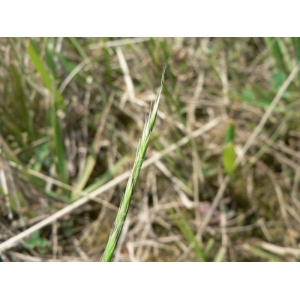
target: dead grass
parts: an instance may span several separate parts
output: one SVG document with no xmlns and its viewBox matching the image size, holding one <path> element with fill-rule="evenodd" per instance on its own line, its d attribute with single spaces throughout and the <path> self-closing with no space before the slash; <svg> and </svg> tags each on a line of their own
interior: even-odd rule
<svg viewBox="0 0 300 300">
<path fill-rule="evenodd" d="M 114 39 L 84 38 L 34 39 L 33 47 L 39 59 L 34 62 L 27 52 L 30 39 L 2 39 L 0 51 L 4 59 L 0 63 L 1 162 L 0 227 L 0 251 L 2 261 L 98 261 L 103 253 L 135 156 L 135 152 L 145 119 L 160 83 L 162 66 L 167 62 L 166 77 L 157 119 L 143 167 L 115 255 L 114 261 L 199 261 L 203 251 L 206 261 L 298 261 L 300 248 L 300 195 L 299 190 L 300 170 L 299 73 L 296 67 L 300 54 L 295 46 L 299 41 L 291 39 L 229 38 L 176 38 Z M 229 120 L 233 120 L 235 128 L 234 147 L 237 164 L 232 178 L 228 178 L 222 163 L 222 155 Z M 30 235 L 37 230 L 40 235 L 35 239 Z M 275 48 L 284 55 L 275 55 Z"/>
</svg>

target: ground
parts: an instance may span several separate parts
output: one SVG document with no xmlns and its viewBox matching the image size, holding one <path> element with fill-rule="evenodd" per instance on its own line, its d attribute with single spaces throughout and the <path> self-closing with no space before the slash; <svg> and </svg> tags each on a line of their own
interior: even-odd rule
<svg viewBox="0 0 300 300">
<path fill-rule="evenodd" d="M 113 260 L 124 261 L 298 261 L 300 257 L 300 126 L 299 75 L 300 39 L 294 38 L 15 38 L 1 38 L 0 87 L 1 143 L 0 170 L 0 251 L 2 261 L 99 261 L 103 253 L 118 210 L 135 157 L 135 152 L 142 134 L 144 124 L 160 86 L 163 67 L 167 64 L 163 89 L 158 114 L 144 163 Z"/>
</svg>

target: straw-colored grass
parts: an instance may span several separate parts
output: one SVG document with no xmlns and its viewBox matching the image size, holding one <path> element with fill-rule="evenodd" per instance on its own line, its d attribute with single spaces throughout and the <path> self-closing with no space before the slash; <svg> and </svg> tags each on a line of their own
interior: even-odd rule
<svg viewBox="0 0 300 300">
<path fill-rule="evenodd" d="M 0 202 L 0 261 L 98 261 L 102 254 L 104 260 L 123 261 L 298 261 L 300 237 L 300 153 L 300 107 L 299 38 L 147 38 L 2 38 L 0 50 Z M 156 92 L 160 82 L 162 67 L 166 61 L 168 65 L 166 71 L 159 109 Z M 153 117 L 144 118 L 149 111 L 156 114 L 155 126 Z"/>
</svg>

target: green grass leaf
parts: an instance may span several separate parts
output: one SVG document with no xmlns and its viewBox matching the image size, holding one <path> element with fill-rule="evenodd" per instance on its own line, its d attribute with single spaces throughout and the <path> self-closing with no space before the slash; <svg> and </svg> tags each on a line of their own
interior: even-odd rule
<svg viewBox="0 0 300 300">
<path fill-rule="evenodd" d="M 36 231 L 31 234 L 31 238 L 25 241 L 25 247 L 32 249 L 38 247 L 45 248 L 47 245 L 47 240 L 45 238 L 41 238 L 39 232 L 40 231 Z"/>
<path fill-rule="evenodd" d="M 76 65 L 75 65 L 64 56 L 60 54 L 59 56 L 58 54 L 59 60 L 65 69 L 70 73 L 75 69 Z M 85 84 L 85 80 L 83 76 L 82 76 L 79 71 L 74 77 L 74 78 L 79 84 L 83 85 Z"/>
<path fill-rule="evenodd" d="M 270 253 L 260 248 L 247 244 L 245 244 L 243 248 L 251 254 L 262 259 L 266 259 L 272 262 L 279 262 L 283 261 L 281 258 L 276 255 Z"/>
<path fill-rule="evenodd" d="M 33 141 L 34 139 L 34 130 L 29 113 L 29 110 L 27 106 L 27 100 L 23 87 L 22 82 L 21 75 L 19 71 L 14 64 L 11 64 L 10 68 L 10 72 L 12 79 L 12 85 L 13 93 L 10 98 L 15 107 L 15 111 L 18 113 L 19 119 L 20 121 L 25 123 L 26 132 L 28 133 L 29 141 Z"/>
<path fill-rule="evenodd" d="M 200 261 L 205 262 L 206 258 L 203 250 L 201 246 L 191 228 L 186 220 L 183 215 L 177 212 L 177 214 L 173 209 L 169 209 L 169 211 L 172 217 L 178 228 L 184 236 L 188 242 L 193 244 L 194 246 L 195 253 L 196 253 Z"/>
<path fill-rule="evenodd" d="M 235 154 L 234 147 L 232 143 L 226 144 L 223 150 L 223 165 L 228 176 L 229 174 L 230 178 L 233 174 L 234 168 Z"/>
<path fill-rule="evenodd" d="M 284 59 L 284 56 L 281 48 L 277 38 L 270 37 L 266 37 L 265 40 L 275 60 L 278 70 L 286 74 L 289 73 L 287 70 Z"/>
<path fill-rule="evenodd" d="M 47 64 L 51 71 L 55 79 L 57 79 L 56 65 L 55 60 L 55 54 L 52 48 L 50 48 L 50 43 L 54 43 L 54 41 L 49 40 L 47 44 L 46 51 L 46 58 Z"/>
<path fill-rule="evenodd" d="M 57 161 L 56 160 L 57 169 L 59 173 L 61 179 L 64 183 L 68 183 L 68 174 L 66 164 L 64 145 L 58 117 L 57 112 L 58 108 L 62 105 L 62 95 L 56 91 L 56 85 L 54 80 L 49 74 L 41 59 L 39 58 L 38 53 L 38 49 L 33 40 L 31 40 L 27 51 L 32 62 L 34 66 L 39 73 L 45 85 L 51 94 L 52 96 L 51 106 L 50 113 L 51 126 L 53 131 L 54 139 L 54 146 L 56 151 L 56 155 Z"/>
<path fill-rule="evenodd" d="M 277 72 L 279 73 L 275 73 L 271 78 L 272 89 L 276 92 L 278 91 L 283 84 L 287 78 L 286 74 L 283 72 Z"/>
<path fill-rule="evenodd" d="M 29 46 L 27 50 L 29 56 L 34 66 L 39 73 L 45 85 L 50 92 L 51 92 L 52 88 L 52 80 L 38 55 L 38 52 L 37 47 L 34 42 L 35 41 L 31 40 Z"/>
<path fill-rule="evenodd" d="M 234 171 L 235 165 L 235 157 L 236 159 L 234 148 L 234 143 L 235 127 L 233 122 L 229 121 L 226 134 L 225 145 L 223 149 L 223 153 L 222 158 L 224 168 L 228 176 L 232 177 Z"/>
</svg>

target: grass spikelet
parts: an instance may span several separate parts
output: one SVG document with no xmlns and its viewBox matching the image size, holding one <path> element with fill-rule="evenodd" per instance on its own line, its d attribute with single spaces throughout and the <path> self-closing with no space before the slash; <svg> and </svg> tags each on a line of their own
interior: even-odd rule
<svg viewBox="0 0 300 300">
<path fill-rule="evenodd" d="M 155 123 L 163 85 L 166 66 L 165 66 L 162 74 L 161 85 L 157 93 L 156 99 L 154 103 L 151 111 L 145 123 L 143 133 L 138 145 L 135 159 L 131 175 L 128 180 L 124 195 L 119 208 L 112 231 L 109 237 L 101 262 L 110 262 L 114 253 L 116 246 L 122 231 L 123 226 L 125 222 L 128 211 L 130 204 L 136 185 L 145 156 L 148 147 L 151 134 Z"/>
</svg>

